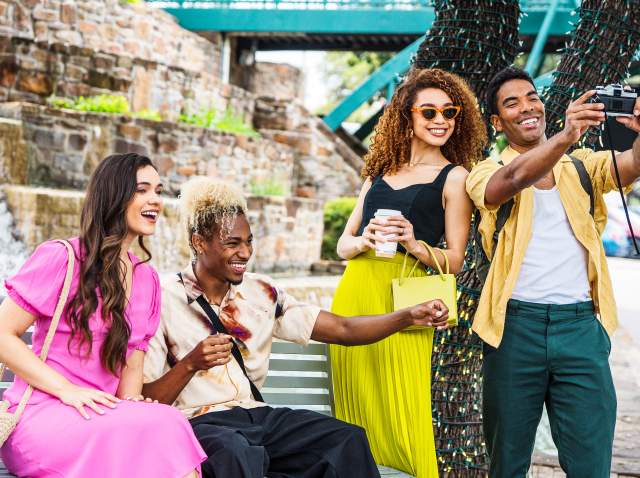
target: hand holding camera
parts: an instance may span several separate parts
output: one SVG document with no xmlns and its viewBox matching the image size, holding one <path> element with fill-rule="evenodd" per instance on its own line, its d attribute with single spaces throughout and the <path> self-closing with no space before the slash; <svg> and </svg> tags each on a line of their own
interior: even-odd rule
<svg viewBox="0 0 640 478">
<path fill-rule="evenodd" d="M 640 132 L 640 100 L 636 91 L 629 88 L 626 89 L 619 84 L 612 84 L 605 86 L 600 86 L 596 87 L 596 93 L 594 100 L 603 104 L 608 117 L 616 117 L 617 121 L 636 132 Z"/>
<path fill-rule="evenodd" d="M 597 91 L 591 90 L 584 93 L 574 101 L 570 103 L 566 112 L 564 132 L 571 144 L 576 143 L 590 126 L 598 126 L 604 121 L 605 117 L 604 110 L 605 106 L 603 103 L 590 101 Z"/>
</svg>

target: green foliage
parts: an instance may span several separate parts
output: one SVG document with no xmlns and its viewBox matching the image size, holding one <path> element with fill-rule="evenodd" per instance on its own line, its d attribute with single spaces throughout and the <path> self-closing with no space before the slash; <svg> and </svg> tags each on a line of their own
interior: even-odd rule
<svg viewBox="0 0 640 478">
<path fill-rule="evenodd" d="M 252 181 L 250 185 L 250 192 L 252 195 L 263 196 L 285 196 L 286 194 L 285 184 L 277 179 L 269 178 L 269 179 L 257 181 Z"/>
<path fill-rule="evenodd" d="M 154 110 L 144 109 L 140 111 L 131 114 L 132 117 L 147 120 L 161 122 L 159 121 L 163 121 L 163 118 L 159 111 Z"/>
<path fill-rule="evenodd" d="M 217 130 L 236 134 L 240 134 L 252 137 L 259 137 L 259 134 L 248 124 L 244 121 L 242 117 L 235 115 L 231 108 L 227 108 L 220 119 L 216 122 L 214 126 Z"/>
<path fill-rule="evenodd" d="M 137 112 L 130 112 L 130 107 L 127 99 L 123 96 L 103 94 L 99 96 L 71 98 L 51 98 L 47 101 L 52 107 L 68 109 L 79 111 L 127 115 L 136 118 L 154 121 L 163 121 L 163 117 L 158 111 L 145 109 Z M 260 137 L 259 133 L 254 130 L 251 125 L 247 124 L 241 116 L 236 115 L 232 108 L 227 108 L 224 112 L 220 113 L 214 109 L 203 110 L 199 113 L 179 115 L 178 121 L 187 124 L 234 134 L 239 134 L 254 137 Z"/>
<path fill-rule="evenodd" d="M 183 114 L 179 114 L 178 121 L 186 124 L 198 126 L 205 128 L 209 128 L 213 129 L 215 122 L 217 113 L 215 109 L 211 109 L 207 110 L 204 110 L 199 113 Z"/>
<path fill-rule="evenodd" d="M 323 259 L 336 260 L 340 259 L 336 251 L 337 243 L 356 204 L 357 198 L 353 197 L 341 197 L 326 203 L 324 209 L 324 233 L 323 237 L 321 255 Z"/>
<path fill-rule="evenodd" d="M 128 100 L 123 96 L 103 94 L 98 96 L 88 97 L 79 97 L 74 99 L 64 98 L 53 98 L 48 101 L 53 107 L 71 109 L 79 111 L 118 114 L 127 115 L 130 110 Z"/>
<path fill-rule="evenodd" d="M 159 111 L 146 109 L 136 112 L 131 112 L 128 100 L 123 96 L 103 94 L 98 96 L 88 97 L 66 98 L 59 98 L 53 97 L 48 100 L 49 105 L 55 108 L 68 109 L 79 111 L 125 115 L 137 118 L 154 121 L 164 121 Z"/>
<path fill-rule="evenodd" d="M 247 124 L 242 117 L 235 114 L 232 108 L 228 108 L 221 114 L 214 109 L 203 110 L 198 113 L 182 114 L 178 116 L 178 121 L 188 124 L 230 133 L 235 134 L 240 134 L 252 137 L 259 137 L 259 133 L 256 132 L 251 125 Z"/>
<path fill-rule="evenodd" d="M 324 75 L 328 85 L 330 85 L 328 102 L 316 113 L 325 114 L 332 110 L 338 103 L 346 97 L 376 70 L 392 57 L 394 53 L 384 52 L 328 52 L 326 56 L 326 60 L 324 68 Z M 360 107 L 351 115 L 350 119 L 357 122 L 364 122 L 375 112 L 370 110 L 372 104 L 378 101 L 380 97 L 375 97 Z"/>
</svg>

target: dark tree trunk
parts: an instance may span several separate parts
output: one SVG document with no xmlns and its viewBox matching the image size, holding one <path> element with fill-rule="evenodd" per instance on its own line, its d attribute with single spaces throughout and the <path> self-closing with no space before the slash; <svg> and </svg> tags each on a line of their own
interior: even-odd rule
<svg viewBox="0 0 640 478">
<path fill-rule="evenodd" d="M 425 40 L 419 48 L 414 62 L 415 68 L 440 68 L 457 74 L 467 81 L 482 103 L 487 85 L 493 75 L 502 69 L 512 64 L 519 50 L 518 31 L 520 11 L 518 0 L 435 0 L 434 4 L 436 12 L 436 18 L 431 27 Z"/>
<path fill-rule="evenodd" d="M 459 327 L 435 333 L 432 360 L 432 407 L 436 452 L 441 477 L 486 477 L 488 461 L 482 430 L 482 386 L 481 375 L 482 353 L 481 340 L 470 331 L 477 305 L 479 284 L 473 270 L 472 255 L 468 252 L 466 256 L 470 269 L 458 275 L 458 283 L 461 289 L 458 305 Z M 415 68 L 439 68 L 458 74 L 467 81 L 483 104 L 487 84 L 493 75 L 513 62 L 519 50 L 518 27 L 520 12 L 518 1 L 504 0 L 437 0 L 435 4 L 436 18 L 425 40 L 418 50 L 414 63 Z"/>
<path fill-rule="evenodd" d="M 555 74 L 553 84 L 545 94 L 546 105 L 547 136 L 549 137 L 561 131 L 564 125 L 565 112 L 570 102 L 584 92 L 597 86 L 612 83 L 620 83 L 628 77 L 630 64 L 640 45 L 640 0 L 584 0 L 581 5 L 579 21 L 563 54 Z M 583 144 L 589 147 L 595 146 L 599 140 L 600 131 L 593 127 L 583 139 Z"/>
</svg>

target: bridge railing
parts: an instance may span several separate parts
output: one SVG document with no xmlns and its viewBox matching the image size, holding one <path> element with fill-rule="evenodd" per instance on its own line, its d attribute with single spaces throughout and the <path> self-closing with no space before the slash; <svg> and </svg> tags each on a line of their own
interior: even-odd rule
<svg viewBox="0 0 640 478">
<path fill-rule="evenodd" d="M 239 0 L 170 0 L 147 0 L 145 2 L 161 8 L 202 9 L 216 9 L 224 8 L 233 9 L 262 9 L 266 10 L 275 9 L 300 10 L 343 10 L 366 9 L 409 10 L 431 8 L 431 0 Z"/>
</svg>

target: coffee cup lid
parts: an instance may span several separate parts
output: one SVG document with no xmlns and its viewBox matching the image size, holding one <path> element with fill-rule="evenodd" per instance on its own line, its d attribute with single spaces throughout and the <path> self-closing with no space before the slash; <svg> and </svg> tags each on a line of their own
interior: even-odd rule
<svg viewBox="0 0 640 478">
<path fill-rule="evenodd" d="M 375 212 L 375 216 L 397 216 L 401 215 L 401 211 L 389 209 L 379 209 Z"/>
</svg>

